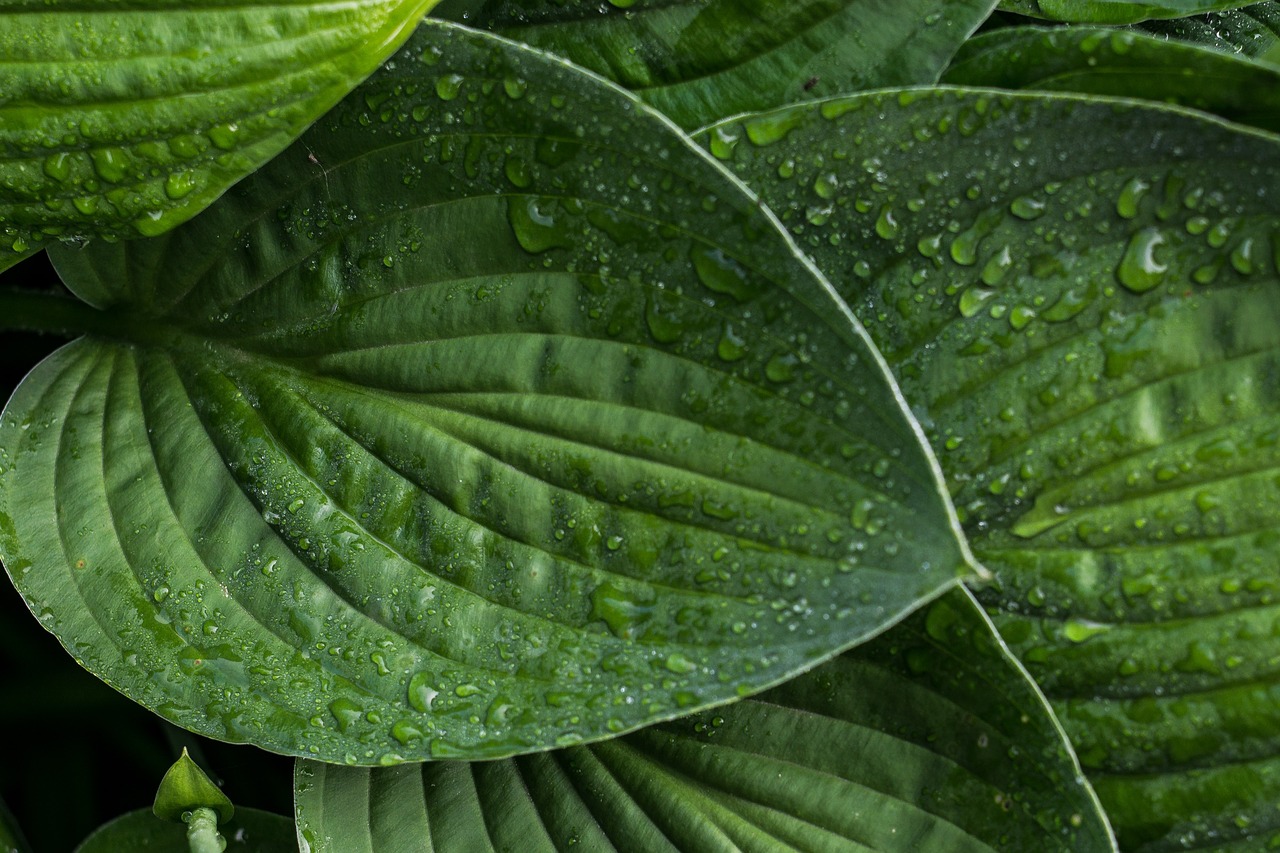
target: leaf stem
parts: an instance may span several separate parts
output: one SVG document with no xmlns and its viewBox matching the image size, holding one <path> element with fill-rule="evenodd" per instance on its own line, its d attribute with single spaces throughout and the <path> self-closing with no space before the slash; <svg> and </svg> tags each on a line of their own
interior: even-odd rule
<svg viewBox="0 0 1280 853">
<path fill-rule="evenodd" d="M 0 331 L 23 331 L 52 334 L 73 339 L 84 334 L 101 334 L 116 338 L 119 334 L 119 323 L 108 314 L 76 299 L 51 293 L 13 288 L 0 288 Z"/>
<path fill-rule="evenodd" d="M 226 847 L 226 841 L 217 831 L 218 821 L 217 815 L 214 809 L 205 807 L 193 810 L 187 818 L 187 836 L 189 847 L 191 853 L 223 853 Z"/>
</svg>

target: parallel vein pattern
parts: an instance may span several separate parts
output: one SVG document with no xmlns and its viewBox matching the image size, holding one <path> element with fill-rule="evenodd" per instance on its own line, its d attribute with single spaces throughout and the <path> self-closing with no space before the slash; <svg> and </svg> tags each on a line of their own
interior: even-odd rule
<svg viewBox="0 0 1280 853">
<path fill-rule="evenodd" d="M 1114 849 L 1105 822 L 1043 700 L 1000 645 L 967 592 L 952 592 L 877 638 L 784 685 L 756 697 L 599 744 L 496 762 L 441 762 L 391 769 L 342 768 L 300 760 L 295 773 L 296 810 L 301 836 L 313 852 L 397 850 L 537 851 L 868 851 L 1102 851 Z"/>
<path fill-rule="evenodd" d="M 760 690 L 865 638 L 973 572 L 933 460 L 861 327 L 742 186 L 631 97 L 543 54 L 435 23 L 301 142 L 193 222 L 159 239 L 56 252 L 56 263 L 72 289 L 119 320 L 120 340 L 88 339 L 61 351 L 22 387 L 0 425 L 4 561 L 33 608 L 89 668 L 172 720 L 216 736 L 351 764 L 505 755 L 603 737 Z"/>
<path fill-rule="evenodd" d="M 99 235 L 115 238 L 158 234 L 193 216 L 232 184 L 276 154 L 382 62 L 405 39 L 434 0 L 379 0 L 357 3 L 286 2 L 245 4 L 219 1 L 124 4 L 102 0 L 53 3 L 7 0 L 0 2 L 0 254 L 0 269 L 52 240 L 79 241 Z"/>
<path fill-rule="evenodd" d="M 745 0 L 638 0 L 608 4 L 581 0 L 445 0 L 434 13 L 473 27 L 487 29 L 566 57 L 628 88 L 685 128 L 699 127 L 729 115 L 837 93 L 900 85 L 933 83 L 953 53 L 990 13 L 995 0 Z"/>
<path fill-rule="evenodd" d="M 870 96 L 764 115 L 714 129 L 707 137 L 777 209 L 793 211 L 786 223 L 867 323 L 938 449 L 954 500 L 977 552 L 999 583 L 982 594 L 1004 636 L 1050 696 L 1127 850 L 1254 849 L 1280 832 L 1280 717 L 1276 711 L 1280 480 L 1280 167 L 1275 137 L 1241 131 L 1190 113 L 1082 98 L 945 92 Z M 1095 128 L 1086 153 L 1072 129 Z"/>
</svg>

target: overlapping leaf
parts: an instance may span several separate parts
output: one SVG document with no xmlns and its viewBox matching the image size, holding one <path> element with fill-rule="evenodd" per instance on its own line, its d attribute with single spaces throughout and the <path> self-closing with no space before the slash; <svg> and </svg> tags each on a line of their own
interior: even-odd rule
<svg viewBox="0 0 1280 853">
<path fill-rule="evenodd" d="M 972 572 L 934 462 L 862 328 L 751 195 L 679 134 L 625 93 L 545 55 L 447 25 L 433 25 L 296 146 L 191 223 L 163 238 L 56 253 L 67 284 L 101 312 L 96 334 L 58 351 L 22 385 L 0 423 L 0 550 L 33 611 L 90 670 L 173 721 L 203 733 L 299 755 L 364 764 L 449 756 L 497 756 L 602 737 L 762 689 L 866 637 Z"/>
<path fill-rule="evenodd" d="M 887 86 L 933 83 L 961 43 L 977 28 L 995 5 L 995 0 L 692 0 L 631 0 L 609 4 L 584 0 L 445 0 L 435 14 L 499 33 L 568 58 L 631 89 L 685 128 L 695 128 L 743 111 L 764 109 L 809 98 Z"/>
<path fill-rule="evenodd" d="M 1003 634 L 1045 689 L 1071 735 L 1126 850 L 1256 849 L 1280 831 L 1280 723 L 1276 640 L 1280 505 L 1275 469 L 1280 436 L 1280 144 L 1271 136 L 1232 128 L 1196 114 L 1101 99 L 942 91 L 875 95 L 769 114 L 719 128 L 707 138 L 763 193 L 867 323 L 935 444 L 974 549 L 1000 582 L 987 598 Z"/>
<path fill-rule="evenodd" d="M 1139 30 L 1170 39 L 1213 48 L 1226 53 L 1239 55 L 1280 66 L 1280 1 L 1267 0 L 1243 8 L 1171 20 L 1145 22 L 1134 27 Z"/>
<path fill-rule="evenodd" d="M 967 41 L 943 77 L 943 82 L 964 85 L 1140 97 L 1151 100 L 1174 103 L 1214 113 L 1228 119 L 1272 131 L 1280 131 L 1280 67 L 1207 48 L 1126 30 L 1087 27 L 1050 29 L 1022 27 L 997 30 Z"/>
<path fill-rule="evenodd" d="M 490 763 L 441 762 L 387 769 L 344 768 L 300 761 L 296 773 L 296 805 L 300 834 L 313 853 L 397 850 L 484 851 L 736 850 L 774 853 L 785 850 L 974 851 L 1101 851 L 1114 849 L 1102 815 L 1042 697 L 1005 651 L 967 592 L 954 591 L 867 644 L 758 697 L 599 744 Z"/>
<path fill-rule="evenodd" d="M 194 215 L 238 179 L 267 161 L 385 60 L 406 37 L 435 0 L 382 0 L 340 4 L 291 0 L 249 4 L 215 0 L 173 0 L 124 4 L 110 0 L 0 0 L 0 270 L 55 239 L 81 239 L 97 235 L 121 237 L 157 234 Z"/>
<path fill-rule="evenodd" d="M 1047 0 L 1046 0 L 1002 0 L 1000 8 L 1015 13 L 1062 22 L 1108 24 L 1124 24 L 1153 19 L 1174 19 L 1219 10 L 1228 10 L 1250 5 L 1239 0 Z"/>
</svg>

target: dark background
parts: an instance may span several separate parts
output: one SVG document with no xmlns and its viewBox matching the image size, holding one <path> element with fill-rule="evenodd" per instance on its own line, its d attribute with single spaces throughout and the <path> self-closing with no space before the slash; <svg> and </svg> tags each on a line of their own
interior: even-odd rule
<svg viewBox="0 0 1280 853">
<path fill-rule="evenodd" d="M 150 806 L 162 775 L 184 746 L 236 803 L 288 815 L 292 814 L 291 760 L 250 747 L 218 743 L 178 729 L 115 691 L 78 666 L 55 639 L 38 624 L 6 575 L 0 578 L 0 782 L 0 794 L 36 853 L 70 852 L 96 827 L 130 810 Z M 0 400 L 7 400 L 23 375 L 64 342 L 56 337 L 7 331 L 0 317 Z M 0 288 L 59 291 L 64 289 L 43 252 L 0 274 Z"/>
</svg>

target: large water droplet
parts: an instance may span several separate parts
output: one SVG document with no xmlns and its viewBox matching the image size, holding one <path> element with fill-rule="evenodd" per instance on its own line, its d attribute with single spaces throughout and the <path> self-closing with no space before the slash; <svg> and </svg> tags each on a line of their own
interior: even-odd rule
<svg viewBox="0 0 1280 853">
<path fill-rule="evenodd" d="M 1116 272 L 1119 282 L 1128 289 L 1136 293 L 1142 293 L 1150 290 L 1163 282 L 1169 266 L 1158 259 L 1157 252 L 1166 242 L 1166 237 L 1158 228 L 1151 226 L 1138 232 L 1130 239 Z"/>
</svg>

